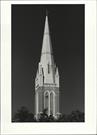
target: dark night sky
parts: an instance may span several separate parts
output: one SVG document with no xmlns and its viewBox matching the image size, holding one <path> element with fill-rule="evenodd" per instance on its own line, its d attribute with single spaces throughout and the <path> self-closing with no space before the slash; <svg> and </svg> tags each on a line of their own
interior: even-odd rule
<svg viewBox="0 0 97 135">
<path fill-rule="evenodd" d="M 26 106 L 30 111 L 34 113 L 34 94 L 35 88 L 34 90 L 36 71 L 37 71 L 38 63 L 40 59 L 41 50 L 42 46 L 42 42 L 44 27 L 46 11 L 47 8 L 48 10 L 48 14 L 50 30 L 54 57 L 55 62 L 57 65 L 59 69 L 60 79 L 60 112 L 65 113 L 69 113 L 74 110 L 79 109 L 80 111 L 84 111 L 84 5 L 12 5 L 12 110 L 13 114 L 22 106 Z"/>
</svg>

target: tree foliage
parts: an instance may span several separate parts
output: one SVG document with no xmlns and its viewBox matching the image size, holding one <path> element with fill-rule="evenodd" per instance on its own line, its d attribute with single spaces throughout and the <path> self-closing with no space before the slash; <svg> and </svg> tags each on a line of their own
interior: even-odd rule
<svg viewBox="0 0 97 135">
<path fill-rule="evenodd" d="M 12 122 L 84 122 L 84 113 L 83 113 L 78 110 L 70 112 L 72 113 L 67 115 L 63 114 L 60 114 L 56 117 L 55 117 L 52 115 L 48 116 L 47 113 L 47 109 L 44 109 L 43 112 L 42 112 L 38 114 L 38 118 L 36 120 L 36 116 L 34 116 L 34 114 L 28 111 L 29 110 L 25 107 L 23 106 L 18 110 L 17 111 L 14 116 L 12 120 Z"/>
<path fill-rule="evenodd" d="M 14 116 L 12 120 L 14 122 L 30 122 L 35 121 L 34 114 L 30 113 L 26 107 L 22 106 L 19 110 L 18 109 Z"/>
</svg>

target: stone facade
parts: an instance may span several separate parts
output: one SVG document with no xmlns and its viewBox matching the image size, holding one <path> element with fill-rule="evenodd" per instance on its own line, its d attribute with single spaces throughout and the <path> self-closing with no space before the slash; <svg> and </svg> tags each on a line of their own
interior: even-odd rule
<svg viewBox="0 0 97 135">
<path fill-rule="evenodd" d="M 35 111 L 36 117 L 39 113 L 43 112 L 44 109 L 47 109 L 47 114 L 50 115 L 56 116 L 57 113 L 59 113 L 59 74 L 58 69 L 55 64 L 54 62 L 52 49 L 50 36 L 48 20 L 48 16 L 46 16 L 45 23 L 44 34 L 43 38 L 43 42 L 41 56 L 40 61 L 38 65 L 38 68 L 35 80 Z"/>
</svg>

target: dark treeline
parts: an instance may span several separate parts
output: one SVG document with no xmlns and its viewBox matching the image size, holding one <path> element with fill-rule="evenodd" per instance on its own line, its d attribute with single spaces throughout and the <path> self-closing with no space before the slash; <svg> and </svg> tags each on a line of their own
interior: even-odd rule
<svg viewBox="0 0 97 135">
<path fill-rule="evenodd" d="M 30 112 L 29 111 L 26 107 L 23 106 L 18 110 L 17 111 L 12 119 L 12 122 L 84 122 L 84 113 L 79 111 L 80 110 L 72 111 L 71 114 L 66 115 L 68 114 L 61 114 L 57 116 L 59 117 L 55 118 L 53 116 L 53 115 L 48 116 L 47 114 L 47 110 L 46 109 L 41 112 L 38 117 L 38 120 L 36 120 L 36 118 L 34 114 Z"/>
</svg>

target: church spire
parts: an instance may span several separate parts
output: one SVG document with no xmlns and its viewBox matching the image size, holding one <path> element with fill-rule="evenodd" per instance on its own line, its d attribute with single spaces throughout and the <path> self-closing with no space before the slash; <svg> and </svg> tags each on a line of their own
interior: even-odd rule
<svg viewBox="0 0 97 135">
<path fill-rule="evenodd" d="M 43 40 L 42 47 L 41 56 L 40 63 L 42 66 L 44 74 L 45 78 L 44 76 L 44 81 L 47 83 L 52 82 L 53 84 L 54 80 L 54 71 L 53 66 L 54 68 L 54 62 L 53 58 L 52 49 L 51 41 L 49 29 L 48 17 L 46 14 L 45 22 L 44 31 Z"/>
<path fill-rule="evenodd" d="M 47 16 L 48 12 L 47 14 L 48 11 L 46 11 L 46 17 L 45 21 L 44 34 L 43 39 L 42 52 L 41 51 L 42 54 L 40 55 L 48 53 L 52 54 L 52 50 L 51 43 L 50 34 L 48 20 L 48 14 Z"/>
<path fill-rule="evenodd" d="M 41 58 L 39 63 L 38 70 L 35 81 L 35 99 L 36 113 L 36 117 L 40 116 L 38 114 L 44 110 L 44 109 L 48 109 L 47 110 L 48 117 L 50 115 L 57 116 L 57 114 L 59 111 L 59 76 L 58 69 L 55 65 L 53 58 L 52 48 L 49 29 L 47 10 L 46 12 L 45 24 L 44 29 L 43 41 L 42 45 Z"/>
</svg>

